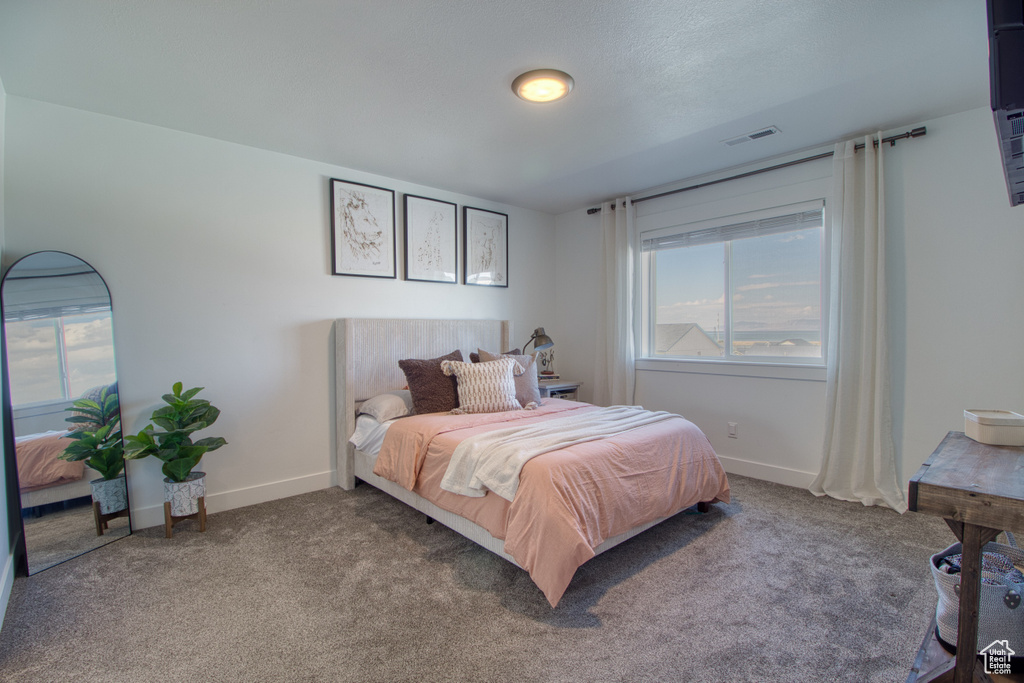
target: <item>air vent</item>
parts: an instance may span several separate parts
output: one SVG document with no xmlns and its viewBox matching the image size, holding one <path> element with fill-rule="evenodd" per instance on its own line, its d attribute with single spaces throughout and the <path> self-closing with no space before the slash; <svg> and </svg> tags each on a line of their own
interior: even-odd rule
<svg viewBox="0 0 1024 683">
<path fill-rule="evenodd" d="M 774 126 L 770 126 L 740 136 L 722 141 L 725 145 L 734 146 L 748 141 L 761 139 L 767 137 L 780 133 L 780 130 Z"/>
</svg>

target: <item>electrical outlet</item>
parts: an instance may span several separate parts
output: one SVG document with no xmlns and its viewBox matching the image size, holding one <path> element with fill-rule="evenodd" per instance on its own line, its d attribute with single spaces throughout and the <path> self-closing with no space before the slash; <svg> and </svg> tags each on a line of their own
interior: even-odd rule
<svg viewBox="0 0 1024 683">
<path fill-rule="evenodd" d="M 738 422 L 728 422 L 728 438 L 738 438 Z"/>
</svg>

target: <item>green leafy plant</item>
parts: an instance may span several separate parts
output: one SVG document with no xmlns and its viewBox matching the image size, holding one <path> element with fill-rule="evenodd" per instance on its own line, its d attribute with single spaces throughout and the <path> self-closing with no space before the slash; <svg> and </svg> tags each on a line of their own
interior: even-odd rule
<svg viewBox="0 0 1024 683">
<path fill-rule="evenodd" d="M 96 399 L 88 398 L 77 399 L 67 410 L 75 414 L 65 420 L 77 426 L 63 438 L 74 440 L 59 457 L 67 461 L 83 461 L 107 480 L 117 477 L 124 470 L 123 444 L 119 427 L 120 417 L 118 395 L 116 389 L 111 386 L 102 389 Z"/>
<path fill-rule="evenodd" d="M 151 416 L 152 423 L 136 435 L 129 434 L 125 438 L 124 458 L 137 459 L 152 455 L 163 461 L 162 473 L 171 481 L 183 482 L 200 461 L 204 454 L 227 444 L 226 439 L 219 437 L 208 437 L 192 442 L 192 434 L 213 425 L 221 412 L 207 400 L 194 398 L 204 387 L 197 387 L 183 391 L 182 382 L 176 382 L 170 394 L 165 394 L 162 398 L 169 405 L 156 409 Z"/>
</svg>

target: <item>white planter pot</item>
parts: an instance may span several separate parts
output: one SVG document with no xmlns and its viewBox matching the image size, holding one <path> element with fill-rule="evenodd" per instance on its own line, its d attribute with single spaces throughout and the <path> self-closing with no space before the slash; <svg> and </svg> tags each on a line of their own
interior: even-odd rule
<svg viewBox="0 0 1024 683">
<path fill-rule="evenodd" d="M 205 498 L 205 472 L 191 472 L 184 482 L 173 482 L 168 478 L 164 478 L 164 500 L 171 503 L 171 516 L 181 517 L 198 513 L 198 499 L 201 497 Z"/>
<path fill-rule="evenodd" d="M 112 514 L 128 508 L 126 481 L 124 474 L 109 480 L 100 478 L 90 481 L 93 500 L 99 503 L 101 514 Z"/>
</svg>

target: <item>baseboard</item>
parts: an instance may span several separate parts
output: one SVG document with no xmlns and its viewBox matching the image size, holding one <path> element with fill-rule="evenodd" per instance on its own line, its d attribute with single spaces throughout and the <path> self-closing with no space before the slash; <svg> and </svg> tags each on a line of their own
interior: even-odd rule
<svg viewBox="0 0 1024 683">
<path fill-rule="evenodd" d="M 208 495 L 206 499 L 207 512 L 213 513 L 265 502 L 328 488 L 336 484 L 334 470 L 296 478 Z M 718 457 L 727 473 L 740 475 L 800 488 L 808 488 L 816 474 L 773 465 L 768 465 L 725 456 Z M 164 525 L 163 505 L 132 509 L 132 524 L 135 529 Z M 8 557 L 8 572 L 13 582 L 13 564 Z"/>
<path fill-rule="evenodd" d="M 206 495 L 205 503 L 208 514 L 261 503 L 328 488 L 334 484 L 334 471 L 328 471 L 267 484 Z M 163 504 L 132 509 L 132 525 L 134 529 L 141 529 L 165 524 Z"/>
<path fill-rule="evenodd" d="M 740 475 L 799 488 L 805 488 L 809 487 L 816 475 L 812 473 L 796 470 L 775 465 L 760 463 L 719 455 L 719 459 L 727 473 Z"/>
<path fill-rule="evenodd" d="M 13 553 L 8 553 L 4 565 L 2 577 L 0 577 L 0 629 L 2 629 L 4 618 L 11 593 L 15 576 L 14 556 Z"/>
</svg>

